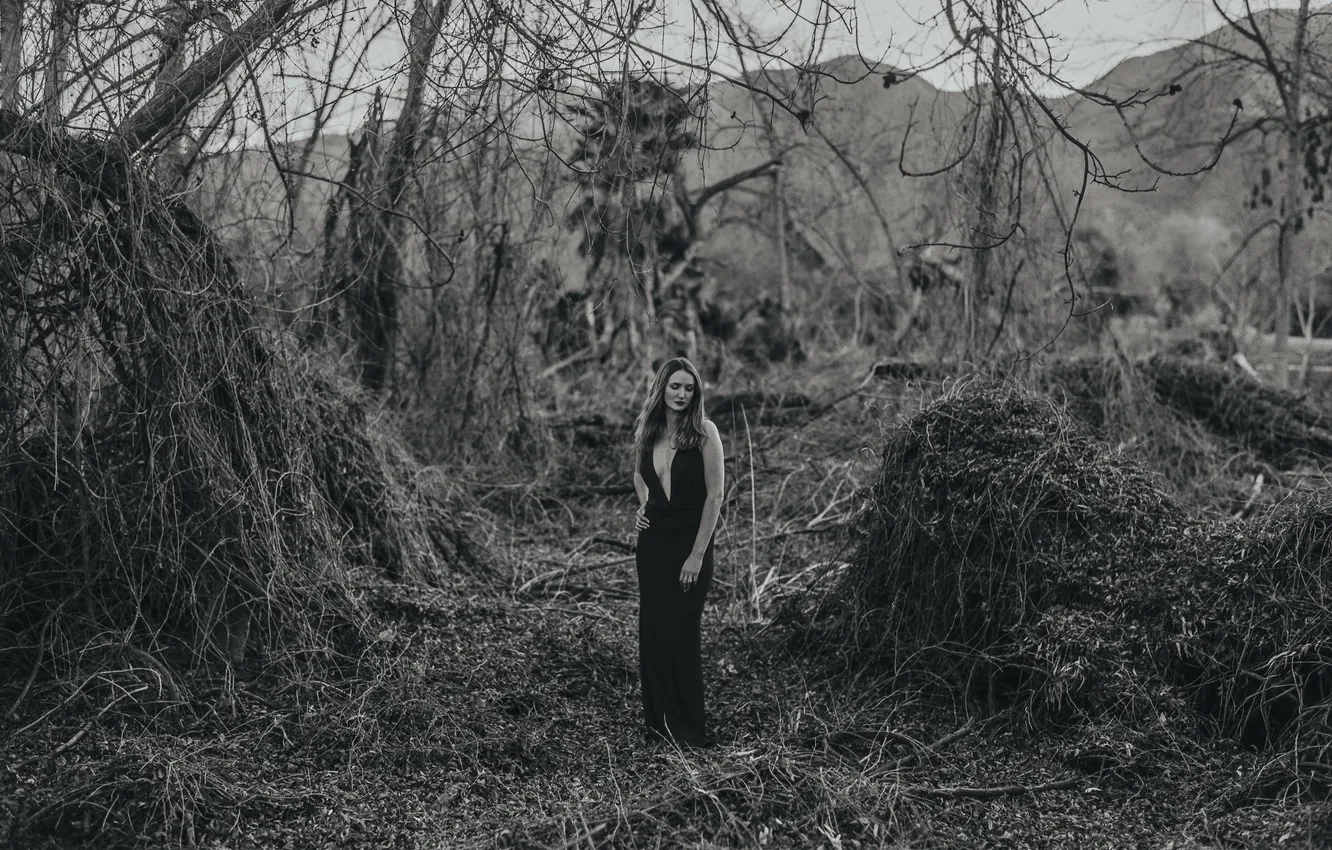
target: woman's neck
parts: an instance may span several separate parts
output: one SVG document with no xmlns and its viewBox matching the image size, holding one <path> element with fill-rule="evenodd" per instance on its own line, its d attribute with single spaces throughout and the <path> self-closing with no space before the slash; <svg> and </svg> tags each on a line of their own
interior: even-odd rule
<svg viewBox="0 0 1332 850">
<path fill-rule="evenodd" d="M 677 431 L 682 420 L 682 416 L 677 412 L 669 409 L 666 411 L 665 424 L 665 434 L 668 439 L 673 439 Z"/>
</svg>

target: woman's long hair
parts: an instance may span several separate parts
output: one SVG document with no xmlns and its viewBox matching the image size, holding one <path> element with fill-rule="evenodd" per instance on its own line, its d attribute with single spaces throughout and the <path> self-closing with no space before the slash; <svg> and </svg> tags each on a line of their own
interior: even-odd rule
<svg viewBox="0 0 1332 850">
<path fill-rule="evenodd" d="M 688 449 L 702 444 L 707 439 L 704 427 L 704 402 L 703 383 L 697 370 L 687 358 L 676 357 L 668 360 L 658 369 L 650 390 L 644 401 L 636 422 L 634 445 L 634 456 L 635 468 L 645 452 L 649 450 L 665 432 L 667 424 L 667 412 L 664 395 L 667 384 L 671 376 L 678 371 L 688 372 L 695 382 L 695 390 L 689 406 L 681 413 L 682 418 L 675 435 L 676 449 Z"/>
</svg>

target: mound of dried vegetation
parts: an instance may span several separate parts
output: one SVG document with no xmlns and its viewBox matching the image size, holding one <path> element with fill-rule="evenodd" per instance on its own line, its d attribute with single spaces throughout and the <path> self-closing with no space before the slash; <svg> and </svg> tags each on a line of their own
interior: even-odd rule
<svg viewBox="0 0 1332 850">
<path fill-rule="evenodd" d="M 444 561 L 466 562 L 470 554 L 443 508 L 413 487 L 411 462 L 393 440 L 369 423 L 357 399 L 328 379 L 310 375 L 265 326 L 221 246 L 188 207 L 161 194 L 116 152 L 95 142 L 49 137 L 42 143 L 53 168 L 12 159 L 0 174 L 0 210 L 7 219 L 0 281 L 0 612 L 0 680 L 11 714 L 35 681 L 62 681 L 77 690 L 109 670 L 157 683 L 199 660 L 243 661 L 258 654 L 307 662 L 357 632 L 364 615 L 346 591 L 348 569 L 368 562 L 394 576 L 435 576 Z M 137 693 L 132 680 L 111 693 Z"/>
<path fill-rule="evenodd" d="M 1224 363 L 1159 355 L 1134 361 L 1119 357 L 1051 361 L 1035 376 L 1036 387 L 1062 401 L 1068 413 L 1105 440 L 1163 476 L 1171 492 L 1188 507 L 1231 515 L 1274 504 L 1283 491 L 1300 488 L 1300 478 L 1332 461 L 1332 412 L 1308 397 L 1259 381 Z"/>
<path fill-rule="evenodd" d="M 1249 522 L 1218 522 L 1196 517 L 1166 493 L 1158 477 L 1104 444 L 1050 399 L 1009 386 L 971 384 L 950 391 L 890 434 L 839 579 L 811 612 L 815 629 L 850 667 L 893 676 L 927 677 L 992 707 L 1011 706 L 1034 724 L 1163 725 L 1180 737 L 1226 735 L 1277 754 L 1272 781 L 1325 786 L 1332 775 L 1332 501 L 1326 494 L 1266 512 Z"/>
</svg>

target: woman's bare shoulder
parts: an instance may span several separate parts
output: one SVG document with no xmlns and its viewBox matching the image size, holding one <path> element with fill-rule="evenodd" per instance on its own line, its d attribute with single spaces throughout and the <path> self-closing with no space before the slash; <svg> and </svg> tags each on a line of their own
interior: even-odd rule
<svg viewBox="0 0 1332 850">
<path fill-rule="evenodd" d="M 705 434 L 709 440 L 716 440 L 720 444 L 720 435 L 719 430 L 715 423 L 710 419 L 704 418 L 702 423 Z"/>
</svg>

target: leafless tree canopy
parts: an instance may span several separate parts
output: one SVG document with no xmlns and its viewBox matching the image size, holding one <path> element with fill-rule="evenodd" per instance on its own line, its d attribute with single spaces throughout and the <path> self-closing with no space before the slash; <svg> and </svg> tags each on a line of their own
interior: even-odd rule
<svg viewBox="0 0 1332 850">
<path fill-rule="evenodd" d="M 553 119 L 574 100 L 629 75 L 699 75 L 691 85 L 706 85 L 719 41 L 784 62 L 769 46 L 741 43 L 718 8 L 701 1 L 693 10 L 707 34 L 699 55 L 676 62 L 651 45 L 652 3 L 542 3 L 420 2 L 409 7 L 302 0 L 105 5 L 9 0 L 0 7 L 0 419 L 6 484 L 0 494 L 6 536 L 23 558 L 6 564 L 5 628 L 65 636 L 106 627 L 153 637 L 174 633 L 200 653 L 243 659 L 253 629 L 265 643 L 318 634 L 290 618 L 351 610 L 336 591 L 300 601 L 301 586 L 336 586 L 314 576 L 346 567 L 348 549 L 332 545 L 343 524 L 367 533 L 363 550 L 401 574 L 426 575 L 467 548 L 432 524 L 438 510 L 410 507 L 395 450 L 364 436 L 365 422 L 326 380 L 297 369 L 282 329 L 264 318 L 230 248 L 196 209 L 203 165 L 244 149 L 264 149 L 284 186 L 288 250 L 308 167 L 332 125 L 348 131 L 347 113 L 367 115 L 364 173 L 335 175 L 327 203 L 321 299 L 343 305 L 361 384 L 373 392 L 392 387 L 406 299 L 432 298 L 433 309 L 407 316 L 422 376 L 431 373 L 429 350 L 442 351 L 440 329 L 466 328 L 445 376 L 468 386 L 460 429 L 475 419 L 491 374 L 482 368 L 497 339 L 516 339 L 522 328 L 491 326 L 497 306 L 510 299 L 526 236 L 496 199 L 533 177 L 520 153 L 525 143 L 552 143 Z M 453 249 L 466 240 L 478 248 L 474 291 L 442 302 L 436 296 L 458 270 Z M 470 207 L 463 237 L 448 245 L 429 214 Z M 499 393 L 525 393 L 520 365 L 511 360 Z M 421 258 L 439 271 L 431 287 L 408 286 Z M 448 184 L 475 166 L 467 192 Z M 433 183 L 455 194 L 444 203 L 425 190 Z M 395 32 L 402 49 L 382 52 Z M 489 191 L 478 178 L 500 176 Z M 67 603 L 87 599 L 74 617 Z"/>
</svg>

